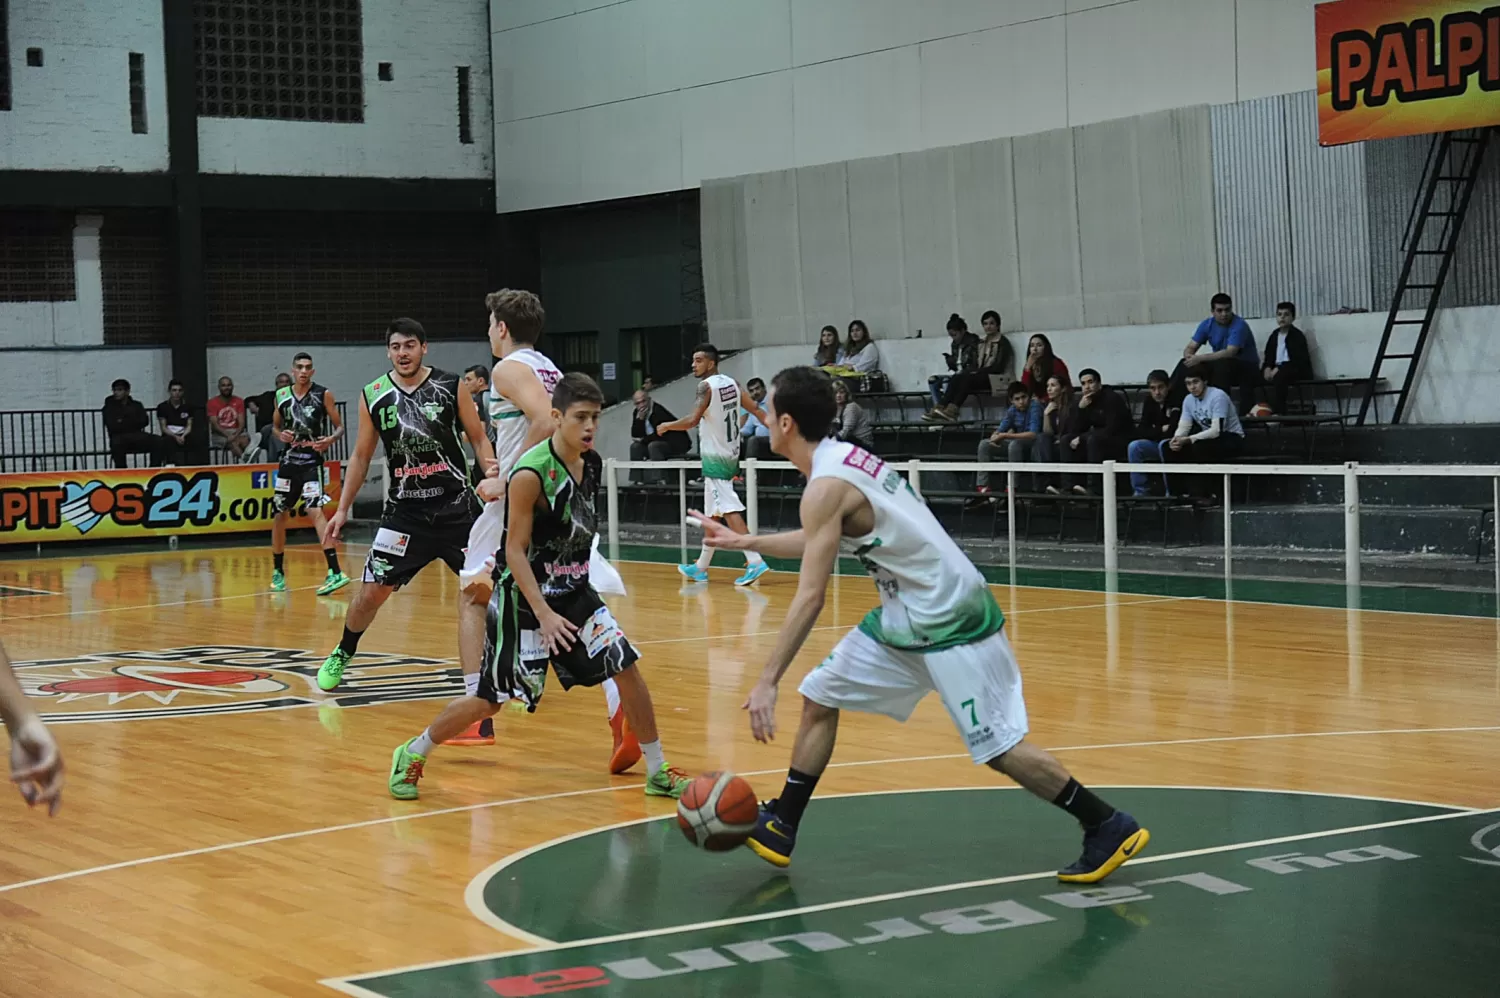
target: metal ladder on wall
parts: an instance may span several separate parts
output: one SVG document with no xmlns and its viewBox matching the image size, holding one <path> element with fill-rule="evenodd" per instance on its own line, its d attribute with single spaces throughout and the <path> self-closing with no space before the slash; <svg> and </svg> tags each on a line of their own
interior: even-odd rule
<svg viewBox="0 0 1500 998">
<path fill-rule="evenodd" d="M 1403 264 L 1358 416 L 1358 425 L 1366 425 L 1379 397 L 1396 396 L 1391 423 L 1401 422 L 1455 252 L 1493 127 L 1434 134 L 1425 165 L 1422 181 L 1407 224 Z M 1407 366 L 1399 388 L 1381 389 L 1383 366 L 1390 361 L 1405 361 Z M 1415 329 L 1415 341 L 1403 336 L 1400 342 L 1412 345 L 1394 348 L 1392 340 L 1398 328 L 1404 333 Z M 1402 313 L 1422 311 L 1422 318 L 1402 318 Z"/>
</svg>

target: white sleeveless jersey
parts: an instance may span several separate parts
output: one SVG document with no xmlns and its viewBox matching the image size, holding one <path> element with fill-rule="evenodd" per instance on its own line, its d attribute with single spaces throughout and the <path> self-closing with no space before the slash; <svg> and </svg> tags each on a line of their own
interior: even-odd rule
<svg viewBox="0 0 1500 998">
<path fill-rule="evenodd" d="M 704 477 L 710 479 L 731 480 L 738 474 L 740 449 L 739 440 L 739 390 L 736 380 L 726 375 L 716 373 L 703 381 L 709 390 L 709 405 L 699 424 L 699 447 Z"/>
<path fill-rule="evenodd" d="M 522 446 L 529 430 L 529 422 L 523 410 L 499 394 L 492 386 L 489 401 L 489 418 L 494 434 L 494 443 L 500 478 L 505 482 L 522 452 Z M 532 348 L 522 348 L 504 358 L 501 363 L 519 362 L 530 368 L 550 397 L 563 374 L 549 358 Z"/>
<path fill-rule="evenodd" d="M 879 643 L 902 650 L 933 651 L 983 640 L 1003 628 L 1004 617 L 981 573 L 959 548 L 925 504 L 896 470 L 860 447 L 829 438 L 815 449 L 809 485 L 819 478 L 836 478 L 857 488 L 873 509 L 875 529 L 866 536 L 844 539 L 875 582 L 882 605 L 862 619 L 859 628 Z"/>
</svg>

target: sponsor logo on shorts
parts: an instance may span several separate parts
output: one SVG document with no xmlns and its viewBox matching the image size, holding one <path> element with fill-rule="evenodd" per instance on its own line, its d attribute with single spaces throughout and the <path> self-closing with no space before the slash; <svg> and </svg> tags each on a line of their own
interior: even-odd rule
<svg viewBox="0 0 1500 998">
<path fill-rule="evenodd" d="M 49 723 L 93 722 L 258 712 L 329 703 L 342 707 L 453 697 L 463 692 L 462 669 L 450 660 L 361 651 L 357 664 L 346 671 L 344 682 L 334 694 L 324 695 L 316 688 L 316 675 L 326 652 L 313 650 L 236 645 L 202 645 L 161 649 L 100 652 L 67 658 L 18 662 L 14 666 L 23 691 Z"/>
</svg>

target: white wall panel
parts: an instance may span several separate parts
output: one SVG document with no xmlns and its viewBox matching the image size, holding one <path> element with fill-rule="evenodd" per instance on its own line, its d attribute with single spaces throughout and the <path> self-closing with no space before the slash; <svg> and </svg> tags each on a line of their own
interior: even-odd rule
<svg viewBox="0 0 1500 998">
<path fill-rule="evenodd" d="M 907 287 L 907 308 L 909 321 L 921 328 L 942 328 L 949 314 L 955 310 L 959 300 L 955 210 L 951 150 L 938 149 L 904 154 L 899 157 L 903 266 Z"/>
<path fill-rule="evenodd" d="M 582 200 L 582 159 L 580 128 L 582 112 L 570 112 L 566 114 L 498 123 L 496 134 L 496 208 L 501 212 L 530 208 L 572 204 Z"/>
<path fill-rule="evenodd" d="M 959 298 L 957 311 L 974 323 L 974 317 L 991 308 L 999 311 L 1005 325 L 1023 328 L 1015 213 L 1015 192 L 1011 158 L 1011 141 L 1005 139 L 962 146 L 952 150 L 955 207 Z"/>
<path fill-rule="evenodd" d="M 1072 136 L 1068 129 L 1015 138 L 1012 143 L 1016 190 L 1018 242 L 1023 306 L 1027 328 L 1072 328 L 1084 326 L 1077 205 Z"/>
<path fill-rule="evenodd" d="M 1069 75 L 1068 99 L 1071 123 L 1077 125 L 1192 104 L 1229 102 L 1236 99 L 1234 51 L 1235 0 L 1138 0 L 1134 2 L 1076 13 L 1066 19 Z"/>
<path fill-rule="evenodd" d="M 1313 86 L 1316 69 L 1315 7 L 1318 0 L 1236 0 L 1236 33 L 1238 72 L 1238 101 L 1308 90 Z"/>
<path fill-rule="evenodd" d="M 1025 134 L 1065 127 L 1068 123 L 1065 32 L 1063 18 L 1052 18 L 930 42 L 920 47 L 922 144 L 927 148 L 981 141 L 998 136 Z"/>
<path fill-rule="evenodd" d="M 578 12 L 574 0 L 490 0 L 492 29 L 502 31 L 542 21 L 566 16 Z"/>
<path fill-rule="evenodd" d="M 800 295 L 800 278 L 796 177 L 794 171 L 779 171 L 745 178 L 745 225 L 751 312 L 755 342 L 805 343 Z"/>
<path fill-rule="evenodd" d="M 852 272 L 855 317 L 863 318 L 875 339 L 900 338 L 910 334 L 910 330 L 925 326 L 909 317 L 906 301 L 899 168 L 897 156 L 852 161 L 847 165 L 848 175 Z"/>
<path fill-rule="evenodd" d="M 674 92 L 583 109 L 578 115 L 581 139 L 581 201 L 595 201 L 682 189 L 680 94 Z M 663 156 L 662 150 L 677 150 L 677 155 Z"/>
<path fill-rule="evenodd" d="M 1148 320 L 1143 268 L 1140 191 L 1134 122 L 1128 120 L 1090 125 L 1073 130 L 1084 319 L 1087 326 L 1130 325 Z"/>
<path fill-rule="evenodd" d="M 854 303 L 847 166 L 841 163 L 796 170 L 800 269 L 805 331 L 811 335 L 824 324 L 833 324 L 843 330 L 854 313 Z"/>
<path fill-rule="evenodd" d="M 1140 183 L 1141 254 L 1148 300 L 1149 321 L 1160 322 L 1201 317 L 1206 302 L 1219 288 L 1211 119 L 1208 109 L 1200 106 L 1147 115 L 1135 119 Z"/>
<path fill-rule="evenodd" d="M 791 73 L 764 75 L 681 91 L 683 185 L 691 188 L 710 178 L 726 177 L 790 168 L 795 162 L 792 109 L 793 89 Z"/>
<path fill-rule="evenodd" d="M 579 79 L 581 103 L 585 106 L 634 98 L 648 94 L 646 65 L 650 5 L 642 1 L 599 7 L 558 22 L 575 31 L 576 60 L 562 65 L 561 70 Z"/>
<path fill-rule="evenodd" d="M 1062 0 L 939 0 L 927 3 L 915 3 L 910 0 L 791 0 L 793 55 L 798 66 L 922 42 L 1062 14 Z"/>
<path fill-rule="evenodd" d="M 640 0 L 646 5 L 650 53 L 648 70 L 653 90 L 695 87 L 760 74 L 786 70 L 792 66 L 791 49 L 790 10 L 785 0 Z"/>
<path fill-rule="evenodd" d="M 497 90 L 495 110 L 498 121 L 531 117 L 580 108 L 586 104 L 583 78 L 586 74 L 579 72 L 577 19 L 569 17 L 544 21 L 494 35 L 491 47 Z"/>
<path fill-rule="evenodd" d="M 913 47 L 868 55 L 794 70 L 794 141 L 798 165 L 806 165 L 882 155 L 920 147 L 920 67 L 917 49 Z"/>
</svg>

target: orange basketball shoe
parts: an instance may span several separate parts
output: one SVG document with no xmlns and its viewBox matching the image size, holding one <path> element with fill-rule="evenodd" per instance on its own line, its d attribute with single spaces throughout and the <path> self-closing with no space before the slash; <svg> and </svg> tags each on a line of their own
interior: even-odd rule
<svg viewBox="0 0 1500 998">
<path fill-rule="evenodd" d="M 457 746 L 487 746 L 495 744 L 493 718 L 485 718 L 452 738 L 445 740 L 442 744 Z"/>
<path fill-rule="evenodd" d="M 624 773 L 640 760 L 642 753 L 638 738 L 630 728 L 625 716 L 625 712 L 621 706 L 609 720 L 613 736 L 613 748 L 609 766 L 610 773 L 616 775 Z"/>
</svg>

